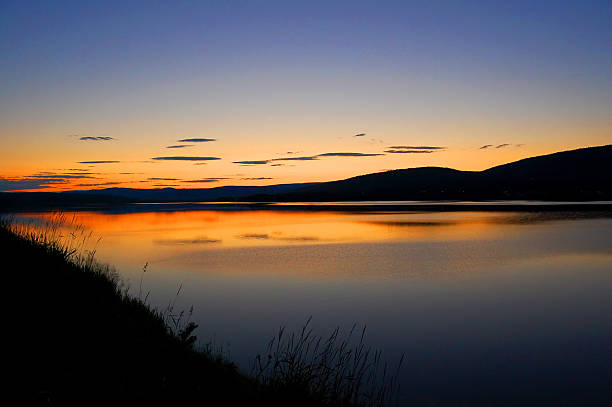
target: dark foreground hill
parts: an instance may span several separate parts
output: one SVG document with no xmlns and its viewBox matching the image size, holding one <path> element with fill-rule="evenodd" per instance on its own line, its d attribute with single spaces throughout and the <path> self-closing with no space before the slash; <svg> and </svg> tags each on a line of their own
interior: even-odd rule
<svg viewBox="0 0 612 407">
<path fill-rule="evenodd" d="M 69 251 L 16 236 L 0 224 L 0 247 L 5 281 L 11 293 L 5 292 L 5 298 L 11 305 L 11 312 L 6 322 L 7 334 L 14 346 L 7 347 L 15 363 L 15 369 L 5 366 L 18 386 L 17 405 L 63 406 L 102 405 L 189 405 L 193 402 L 212 405 L 269 404 L 265 394 L 259 394 L 254 382 L 239 374 L 231 364 L 194 349 L 188 328 L 183 335 L 170 333 L 161 315 L 153 311 L 138 299 L 124 295 L 113 275 L 103 268 L 69 261 Z"/>
<path fill-rule="evenodd" d="M 130 293 L 113 270 L 96 262 L 91 251 L 84 250 L 85 229 L 75 226 L 66 234 L 59 229 L 67 224 L 61 217 L 47 227 L 33 229 L 19 223 L 11 224 L 0 217 L 0 253 L 5 287 L 4 298 L 9 308 L 5 313 L 5 369 L 13 386 L 6 386 L 5 394 L 14 394 L 15 405 L 64 406 L 112 406 L 116 405 L 157 406 L 207 405 L 211 406 L 384 407 L 393 397 L 395 384 L 387 377 L 378 382 L 379 354 L 359 342 L 355 346 L 337 336 L 337 329 L 328 340 L 312 334 L 307 323 L 301 335 L 286 334 L 282 339 L 282 331 L 263 357 L 257 357 L 258 367 L 251 377 L 239 372 L 233 363 L 209 348 L 200 348 L 193 333 L 197 327 L 183 312 L 170 305 L 162 312 L 153 308 L 146 302 L 147 296 L 135 289 Z"/>
<path fill-rule="evenodd" d="M 612 144 L 607 146 L 584 148 L 525 159 L 478 172 L 460 171 L 448 168 L 428 167 L 396 170 L 359 176 L 343 180 L 324 183 L 305 187 L 288 193 L 255 197 L 259 200 L 296 201 L 351 201 L 362 200 L 373 201 L 396 200 L 464 200 L 468 201 L 491 200 L 524 200 L 567 201 L 612 200 Z"/>
</svg>

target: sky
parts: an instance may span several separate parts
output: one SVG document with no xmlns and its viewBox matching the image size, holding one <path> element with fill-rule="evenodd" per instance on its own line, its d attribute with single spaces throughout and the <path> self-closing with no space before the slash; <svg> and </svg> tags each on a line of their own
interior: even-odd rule
<svg viewBox="0 0 612 407">
<path fill-rule="evenodd" d="M 390 169 L 435 166 L 477 170 L 536 155 L 612 142 L 612 3 L 608 1 L 194 1 L 143 2 L 137 1 L 0 1 L 0 191 L 52 191 L 114 187 L 149 188 L 205 188 L 226 185 L 262 185 L 333 180 Z"/>
</svg>

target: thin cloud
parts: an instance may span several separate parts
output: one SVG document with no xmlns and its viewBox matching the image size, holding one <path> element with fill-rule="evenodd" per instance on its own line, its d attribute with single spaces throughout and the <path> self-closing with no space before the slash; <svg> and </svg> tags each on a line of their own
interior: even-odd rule
<svg viewBox="0 0 612 407">
<path fill-rule="evenodd" d="M 206 142 L 212 142 L 216 141 L 216 139 L 208 138 L 189 138 L 187 139 L 181 139 L 176 141 L 179 142 L 183 143 L 188 142 L 193 142 L 197 143 Z"/>
<path fill-rule="evenodd" d="M 171 149 L 182 148 L 191 147 L 194 145 L 186 144 L 184 145 L 174 145 L 168 146 L 165 148 Z"/>
<path fill-rule="evenodd" d="M 324 153 L 312 156 L 288 157 L 275 158 L 266 160 L 233 161 L 233 163 L 237 164 L 246 165 L 264 165 L 269 164 L 273 162 L 284 161 L 312 161 L 319 160 L 320 157 L 365 157 L 380 156 L 385 154 L 375 153 L 367 153 L 345 152 L 331 152 L 329 153 Z M 285 164 L 274 163 L 270 166 L 281 166 Z M 287 152 L 288 154 L 292 152 Z"/>
<path fill-rule="evenodd" d="M 306 156 L 302 157 L 288 157 L 278 158 L 270 160 L 268 161 L 307 161 L 318 160 L 318 156 Z"/>
<path fill-rule="evenodd" d="M 427 154 L 432 153 L 435 151 L 427 150 L 386 150 L 383 152 L 387 153 L 396 154 Z"/>
<path fill-rule="evenodd" d="M 43 171 L 38 173 L 24 177 L 12 178 L 0 178 L 0 192 L 36 189 L 43 189 L 52 186 L 64 185 L 75 179 L 98 179 L 92 175 L 95 173 L 84 172 L 74 173 L 57 173 L 49 171 Z"/>
<path fill-rule="evenodd" d="M 269 166 L 274 167 L 281 166 L 285 166 L 285 164 L 275 163 L 277 164 L 272 164 Z"/>
<path fill-rule="evenodd" d="M 64 179 L 72 179 L 95 178 L 91 176 L 95 173 L 39 173 L 41 174 L 36 174 L 26 177 L 32 179 L 55 179 L 59 178 Z"/>
<path fill-rule="evenodd" d="M 97 178 L 95 177 L 83 174 L 77 174 L 79 175 L 71 174 L 57 174 L 55 175 L 36 175 L 28 177 L 26 178 L 37 179 L 55 179 L 59 178 L 64 179 L 88 179 Z"/>
<path fill-rule="evenodd" d="M 505 143 L 501 144 L 495 145 L 490 144 L 484 145 L 480 147 L 481 150 L 493 148 L 498 149 L 500 149 L 512 146 L 517 147 L 521 147 L 525 144 L 516 144 Z"/>
<path fill-rule="evenodd" d="M 361 137 L 366 136 L 366 133 L 359 133 L 357 134 L 356 134 L 352 137 Z"/>
<path fill-rule="evenodd" d="M 270 160 L 248 160 L 244 161 L 236 161 L 232 162 L 235 164 L 250 165 L 263 165 L 268 164 Z"/>
<path fill-rule="evenodd" d="M 241 178 L 241 180 L 271 180 L 275 178 L 267 177 L 252 177 L 250 178 Z"/>
<path fill-rule="evenodd" d="M 179 181 L 179 179 L 173 178 L 165 178 L 155 177 L 151 177 L 146 180 L 153 181 Z"/>
<path fill-rule="evenodd" d="M 385 154 L 375 153 L 365 153 L 343 152 L 335 152 L 333 153 L 327 153 L 319 154 L 318 157 L 363 157 L 380 156 Z"/>
<path fill-rule="evenodd" d="M 104 136 L 83 136 L 78 138 L 80 139 L 78 140 L 85 141 L 107 141 L 116 140 L 112 137 Z"/>
<path fill-rule="evenodd" d="M 81 184 L 77 184 L 74 186 L 81 187 L 90 187 L 105 186 L 122 184 L 125 182 L 106 182 L 104 183 L 99 183 Z"/>
<path fill-rule="evenodd" d="M 220 160 L 220 158 L 218 157 L 209 157 L 189 156 L 171 156 L 167 157 L 153 157 L 152 160 L 174 161 L 203 161 Z"/>
<path fill-rule="evenodd" d="M 217 178 L 206 178 L 195 180 L 184 180 L 180 182 L 193 183 L 203 183 L 218 182 L 219 180 L 223 180 L 230 179 L 232 178 L 219 177 Z"/>
<path fill-rule="evenodd" d="M 78 162 L 76 163 L 83 164 L 107 164 L 114 163 L 118 163 L 121 161 L 109 160 L 101 160 L 97 161 L 84 161 Z"/>
<path fill-rule="evenodd" d="M 27 178 L 23 179 L 7 178 L 0 178 L 0 192 L 8 192 L 25 190 L 38 189 L 43 189 L 49 187 L 53 185 L 57 185 L 66 184 L 67 180 L 59 178 L 55 179 L 37 179 Z"/>
<path fill-rule="evenodd" d="M 389 149 L 397 149 L 418 150 L 444 150 L 448 148 L 444 146 L 390 146 Z"/>
</svg>

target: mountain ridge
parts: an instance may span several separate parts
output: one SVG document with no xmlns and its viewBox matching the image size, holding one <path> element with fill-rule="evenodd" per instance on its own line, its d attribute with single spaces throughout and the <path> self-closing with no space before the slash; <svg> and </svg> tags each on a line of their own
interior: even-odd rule
<svg viewBox="0 0 612 407">
<path fill-rule="evenodd" d="M 424 167 L 401 169 L 362 175 L 346 179 L 308 186 L 289 193 L 267 197 L 268 200 L 291 201 L 414 200 L 510 200 L 522 199 L 551 201 L 556 200 L 578 201 L 599 200 L 612 200 L 612 145 L 595 146 L 527 158 L 493 167 L 482 171 L 464 171 L 443 167 Z M 264 200 L 265 196 L 255 197 Z"/>
<path fill-rule="evenodd" d="M 455 200 L 469 201 L 510 200 L 577 201 L 612 200 L 612 144 L 602 146 L 588 147 L 532 157 L 492 167 L 482 171 L 464 171 L 443 167 L 422 167 L 392 170 L 361 175 L 341 180 L 315 183 L 285 184 L 262 186 L 227 186 L 199 189 L 176 189 L 172 188 L 152 189 L 112 188 L 97 190 L 73 191 L 60 192 L 0 193 L 0 208 L 100 206 L 122 205 L 131 203 L 210 202 L 221 201 L 248 202 L 400 201 Z"/>
</svg>

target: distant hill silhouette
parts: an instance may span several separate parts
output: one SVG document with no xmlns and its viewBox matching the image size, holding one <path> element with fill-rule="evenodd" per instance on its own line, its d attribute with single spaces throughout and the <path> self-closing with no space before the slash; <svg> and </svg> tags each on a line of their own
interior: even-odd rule
<svg viewBox="0 0 612 407">
<path fill-rule="evenodd" d="M 429 167 L 396 170 L 364 175 L 342 180 L 307 186 L 288 193 L 264 196 L 252 197 L 256 200 L 285 201 L 347 201 L 366 200 L 370 201 L 401 200 L 546 200 L 582 201 L 591 200 L 612 200 L 612 145 L 585 148 L 529 158 L 477 172 L 456 170 L 447 168 Z"/>
<path fill-rule="evenodd" d="M 257 194 L 281 194 L 290 192 L 297 189 L 316 185 L 316 183 L 305 183 L 301 184 L 283 184 L 264 186 L 226 186 L 209 188 L 193 189 L 179 189 L 171 188 L 149 189 L 119 188 L 110 188 L 98 190 L 78 191 L 73 191 L 65 192 L 62 194 L 93 194 L 109 196 L 129 200 L 133 202 L 170 202 L 199 201 L 203 202 L 220 201 L 233 201 L 242 199 Z"/>
<path fill-rule="evenodd" d="M 284 184 L 265 186 L 228 186 L 200 189 L 181 189 L 169 188 L 147 189 L 123 188 L 110 188 L 95 190 L 83 190 L 60 192 L 22 192 L 0 193 L 0 210 L 16 210 L 65 208 L 93 208 L 117 206 L 133 203 L 146 203 L 157 202 L 161 203 L 188 202 L 240 201 L 255 194 L 280 194 L 289 192 L 296 189 L 315 185 L 315 183 L 304 183 L 300 184 Z"/>
<path fill-rule="evenodd" d="M 232 201 L 277 202 L 370 201 L 403 201 L 454 200 L 473 201 L 496 200 L 590 201 L 595 200 L 612 200 L 612 145 L 585 148 L 529 158 L 491 168 L 480 172 L 455 170 L 450 168 L 428 167 L 395 170 L 358 176 L 348 179 L 331 182 L 261 186 L 230 186 L 202 189 L 176 189 L 172 188 L 150 189 L 111 188 L 107 189 L 56 193 L 0 193 L 0 209 L 9 210 L 35 208 L 52 208 L 114 206 L 130 203 L 162 202 L 195 202 Z"/>
</svg>

